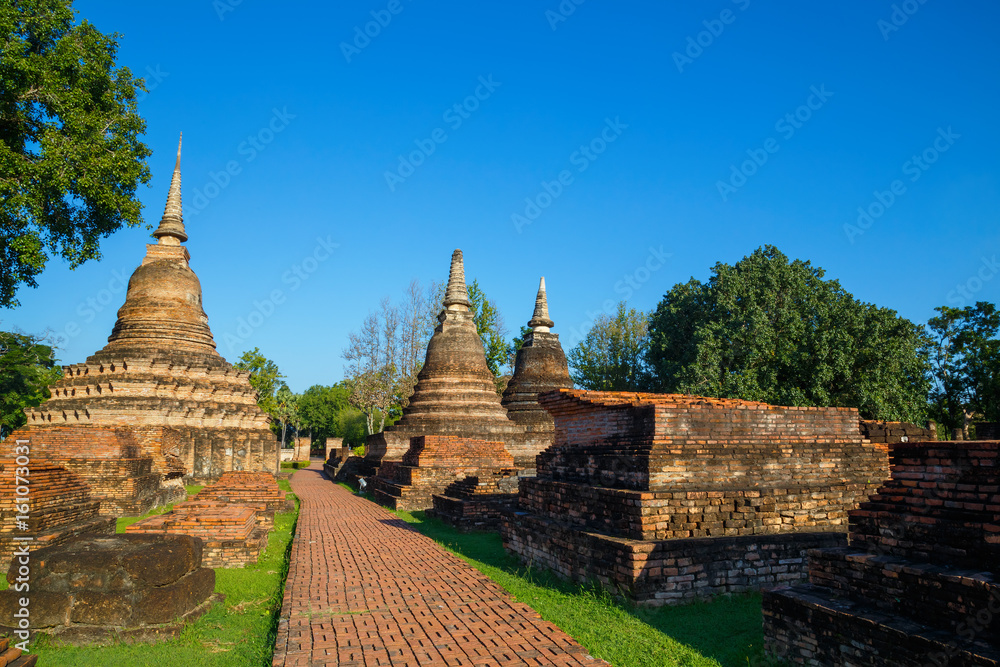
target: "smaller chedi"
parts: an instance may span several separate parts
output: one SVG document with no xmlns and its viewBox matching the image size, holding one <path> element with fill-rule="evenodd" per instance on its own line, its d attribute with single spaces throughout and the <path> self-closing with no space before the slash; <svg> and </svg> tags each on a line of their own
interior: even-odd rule
<svg viewBox="0 0 1000 667">
<path fill-rule="evenodd" d="M 449 279 L 438 324 L 429 342 L 424 365 L 418 375 L 418 381 L 400 420 L 380 433 L 369 436 L 366 451 L 368 462 L 400 461 L 409 448 L 411 437 L 425 435 L 447 435 L 487 441 L 500 441 L 510 447 L 510 443 L 524 438 L 525 429 L 510 419 L 497 394 L 492 374 L 487 365 L 483 345 L 474 321 L 464 275 L 463 255 L 460 249 L 453 252 Z"/>
<path fill-rule="evenodd" d="M 182 484 L 210 481 L 231 470 L 277 472 L 277 443 L 269 428 L 269 417 L 259 409 L 248 373 L 235 369 L 218 352 L 203 308 L 201 283 L 191 268 L 181 204 L 180 145 L 165 209 L 154 235 L 158 243 L 146 245 L 146 256 L 130 278 L 126 297 L 106 346 L 81 363 L 65 366 L 63 378 L 49 388 L 52 396 L 39 407 L 26 410 L 27 425 L 10 438 L 29 441 L 33 456 L 74 471 L 90 486 L 105 513 L 142 513 L 151 507 L 185 497 Z"/>
<path fill-rule="evenodd" d="M 515 464 L 529 474 L 533 474 L 536 456 L 552 444 L 555 430 L 553 418 L 538 402 L 539 394 L 564 388 L 573 388 L 573 383 L 569 375 L 567 359 L 560 344 L 558 334 L 550 332 L 554 324 L 549 315 L 545 279 L 541 277 L 533 315 L 528 324 L 530 330 L 524 335 L 522 344 L 516 356 L 514 373 L 503 394 L 501 404 L 506 408 L 510 419 L 525 428 L 525 438 L 508 444 L 508 449 L 514 457 Z"/>
</svg>

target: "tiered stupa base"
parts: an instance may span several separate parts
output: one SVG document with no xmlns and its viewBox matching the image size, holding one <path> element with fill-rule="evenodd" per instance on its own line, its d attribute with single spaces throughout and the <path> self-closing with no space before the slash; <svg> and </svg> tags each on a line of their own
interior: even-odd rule
<svg viewBox="0 0 1000 667">
<path fill-rule="evenodd" d="M 764 593 L 765 641 L 769 652 L 795 665 L 886 665 L 910 667 L 933 665 L 998 667 L 1000 657 L 1000 442 L 925 442 L 892 445 L 893 476 L 875 496 L 851 514 L 851 547 L 817 550 L 810 553 L 810 584 Z"/>
<path fill-rule="evenodd" d="M 383 462 L 378 475 L 370 480 L 375 500 L 386 507 L 397 510 L 424 510 L 433 506 L 433 496 L 444 491 L 451 484 L 472 475 L 488 474 L 495 470 L 513 467 L 513 457 L 505 450 L 502 442 L 470 439 L 447 436 L 419 436 L 412 439 L 410 447 L 400 462 Z"/>
</svg>

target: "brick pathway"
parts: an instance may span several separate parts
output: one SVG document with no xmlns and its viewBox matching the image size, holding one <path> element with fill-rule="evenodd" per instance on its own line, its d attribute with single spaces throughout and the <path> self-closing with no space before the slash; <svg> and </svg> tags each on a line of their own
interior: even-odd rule
<svg viewBox="0 0 1000 667">
<path fill-rule="evenodd" d="M 343 667 L 399 666 L 426 667 L 489 665 L 567 665 L 593 667 L 608 665 L 593 658 L 571 638 L 523 604 L 518 603 L 485 576 L 447 552 L 384 509 L 345 490 L 324 477 L 317 462 L 292 476 L 291 486 L 302 502 L 293 546 L 273 661 L 273 666 L 339 665 Z"/>
</svg>

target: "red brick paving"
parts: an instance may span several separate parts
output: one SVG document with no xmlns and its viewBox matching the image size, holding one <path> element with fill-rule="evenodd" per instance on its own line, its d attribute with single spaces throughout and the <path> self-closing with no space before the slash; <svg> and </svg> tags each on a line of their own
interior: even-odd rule
<svg viewBox="0 0 1000 667">
<path fill-rule="evenodd" d="M 343 667 L 442 667 L 506 665 L 606 667 L 607 663 L 590 657 L 583 647 L 524 604 L 518 603 L 493 582 L 384 509 L 345 490 L 322 475 L 318 462 L 295 474 L 290 482 L 301 503 L 272 664 L 277 667 L 336 665 Z"/>
</svg>

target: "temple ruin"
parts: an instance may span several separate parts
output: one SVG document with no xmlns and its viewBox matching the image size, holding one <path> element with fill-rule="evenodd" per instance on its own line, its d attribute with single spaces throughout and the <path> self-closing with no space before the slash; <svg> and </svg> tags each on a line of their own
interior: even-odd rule
<svg viewBox="0 0 1000 667">
<path fill-rule="evenodd" d="M 555 444 L 538 456 L 537 477 L 521 479 L 519 511 L 503 517 L 502 531 L 505 547 L 533 565 L 544 566 L 577 581 L 599 580 L 610 589 L 642 604 L 661 605 L 722 593 L 739 592 L 803 580 L 805 552 L 812 548 L 845 545 L 847 515 L 888 477 L 886 445 L 862 440 L 856 408 L 781 407 L 739 400 L 667 395 L 560 390 L 541 395 L 539 400 L 555 419 Z"/>
<path fill-rule="evenodd" d="M 278 472 L 277 445 L 269 427 L 269 418 L 259 408 L 247 372 L 237 370 L 218 353 L 202 303 L 201 283 L 190 267 L 181 204 L 180 145 L 163 216 L 153 235 L 158 242 L 146 246 L 146 256 L 129 280 L 126 298 L 106 346 L 79 364 L 64 366 L 64 377 L 50 387 L 51 397 L 37 408 L 26 409 L 27 424 L 10 438 L 30 440 L 33 456 L 70 469 L 86 481 L 102 504 L 102 512 L 131 515 L 184 497 L 183 484 L 210 481 L 231 470 Z"/>
<path fill-rule="evenodd" d="M 902 667 L 937 665 L 994 666 L 1000 664 L 1000 463 L 1000 442 L 930 442 L 895 443 L 891 447 L 892 476 L 870 499 L 850 514 L 850 546 L 817 550 L 809 553 L 809 583 L 765 592 L 763 605 L 765 640 L 768 651 L 795 665 L 893 664 Z"/>
</svg>

